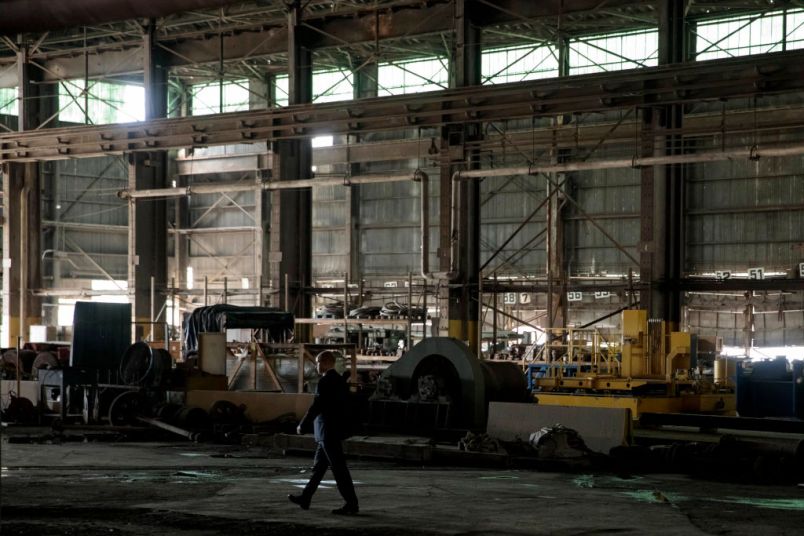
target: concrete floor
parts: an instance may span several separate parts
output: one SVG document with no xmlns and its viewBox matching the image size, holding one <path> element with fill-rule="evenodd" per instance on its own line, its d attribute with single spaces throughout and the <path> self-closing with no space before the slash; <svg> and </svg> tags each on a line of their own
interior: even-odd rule
<svg viewBox="0 0 804 536">
<path fill-rule="evenodd" d="M 43 534 L 122 535 L 168 534 L 189 535 L 238 534 L 394 535 L 425 534 L 482 535 L 720 534 L 739 535 L 801 535 L 804 529 L 804 487 L 744 485 L 694 480 L 680 475 L 618 477 L 611 475 L 548 473 L 523 470 L 501 470 L 409 466 L 352 459 L 351 466 L 361 504 L 361 515 L 348 518 L 331 515 L 330 510 L 342 504 L 332 481 L 325 481 L 308 513 L 289 503 L 285 497 L 307 481 L 309 458 L 283 457 L 265 448 L 184 443 L 103 443 L 13 444 L 2 439 L 1 527 L 3 535 Z"/>
</svg>

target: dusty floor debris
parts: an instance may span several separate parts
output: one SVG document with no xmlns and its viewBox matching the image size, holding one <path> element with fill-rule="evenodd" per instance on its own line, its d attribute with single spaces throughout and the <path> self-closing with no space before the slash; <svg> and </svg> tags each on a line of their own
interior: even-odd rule
<svg viewBox="0 0 804 536">
<path fill-rule="evenodd" d="M 326 480 L 310 511 L 304 513 L 285 499 L 307 480 L 308 457 L 284 457 L 265 448 L 183 443 L 104 443 L 20 444 L 3 441 L 2 447 L 2 534 L 39 534 L 124 535 L 157 534 L 202 535 L 227 534 L 315 534 L 319 536 L 348 534 L 403 536 L 416 534 L 495 535 L 663 534 L 798 535 L 804 523 L 804 488 L 797 486 L 767 486 L 701 481 L 678 475 L 659 475 L 624 477 L 601 474 L 570 474 L 515 470 L 437 468 L 358 460 L 350 462 L 361 502 L 361 514 L 353 518 L 334 517 L 329 511 L 341 504 L 333 482 Z"/>
</svg>

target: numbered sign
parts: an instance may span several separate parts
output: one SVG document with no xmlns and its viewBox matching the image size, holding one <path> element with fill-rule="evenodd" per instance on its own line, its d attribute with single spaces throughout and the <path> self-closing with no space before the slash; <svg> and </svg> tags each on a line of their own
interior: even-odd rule
<svg viewBox="0 0 804 536">
<path fill-rule="evenodd" d="M 504 293 L 503 299 L 503 303 L 506 305 L 515 305 L 516 303 L 516 293 L 510 292 L 506 292 L 508 293 Z"/>
<path fill-rule="evenodd" d="M 611 293 L 607 291 L 596 291 L 594 294 L 595 299 L 606 299 L 610 297 Z"/>
<path fill-rule="evenodd" d="M 567 293 L 567 298 L 568 302 L 573 302 L 582 301 L 583 297 L 583 293 L 579 291 L 573 291 Z"/>
<path fill-rule="evenodd" d="M 799 277 L 804 279 L 804 262 L 803 262 L 799 264 Z"/>
<path fill-rule="evenodd" d="M 716 276 L 717 280 L 724 281 L 730 279 L 731 275 L 731 271 L 716 271 Z"/>
<path fill-rule="evenodd" d="M 529 293 L 519 293 L 519 303 L 522 304 L 530 304 L 531 302 L 531 294 Z"/>
<path fill-rule="evenodd" d="M 389 281 L 384 283 L 384 287 L 387 288 L 397 288 L 397 286 L 398 286 L 396 281 Z"/>
<path fill-rule="evenodd" d="M 750 268 L 748 271 L 748 275 L 749 279 L 756 280 L 760 280 L 764 279 L 764 268 L 760 267 L 755 268 Z"/>
</svg>

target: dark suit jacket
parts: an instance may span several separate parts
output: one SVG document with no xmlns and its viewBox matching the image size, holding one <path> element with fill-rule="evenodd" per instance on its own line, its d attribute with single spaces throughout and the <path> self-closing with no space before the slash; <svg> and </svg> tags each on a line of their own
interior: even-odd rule
<svg viewBox="0 0 804 536">
<path fill-rule="evenodd" d="M 348 399 L 349 395 L 348 386 L 344 378 L 333 369 L 329 369 L 321 378 L 318 383 L 313 403 L 300 423 L 302 430 L 309 430 L 312 423 L 316 441 L 341 440 L 348 436 Z"/>
</svg>

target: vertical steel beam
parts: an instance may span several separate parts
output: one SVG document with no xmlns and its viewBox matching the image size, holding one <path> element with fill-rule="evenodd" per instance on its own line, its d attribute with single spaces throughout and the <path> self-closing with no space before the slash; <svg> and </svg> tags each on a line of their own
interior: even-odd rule
<svg viewBox="0 0 804 536">
<path fill-rule="evenodd" d="M 312 193 L 310 189 L 273 191 L 271 197 L 271 275 L 274 288 L 282 288 L 281 282 L 286 275 L 290 284 L 286 287 L 289 296 L 276 295 L 280 303 L 286 302 L 297 317 L 310 317 L 312 312 L 311 300 L 306 288 L 311 286 L 312 212 Z M 295 0 L 288 8 L 288 53 L 289 101 L 291 105 L 312 102 L 312 58 L 310 48 L 306 46 L 307 32 L 302 23 L 302 8 L 300 0 Z M 275 142 L 273 176 L 285 179 L 309 179 L 311 175 L 312 155 L 310 138 L 302 140 L 286 140 Z"/>
<path fill-rule="evenodd" d="M 179 232 L 173 233 L 174 253 L 174 264 L 175 268 L 173 277 L 173 281 L 180 287 L 184 284 L 186 287 L 186 278 L 187 268 L 190 264 L 190 239 L 188 234 Z M 174 219 L 173 226 L 177 231 L 191 227 L 190 216 L 190 196 L 183 196 L 175 199 L 174 204 Z M 177 186 L 187 186 L 192 177 L 183 175 L 176 177 Z"/>
<path fill-rule="evenodd" d="M 275 89 L 274 82 L 274 76 L 271 74 L 265 74 L 260 78 L 251 78 L 249 82 L 249 109 L 260 109 L 269 108 L 273 106 Z"/>
<path fill-rule="evenodd" d="M 656 254 L 661 253 L 662 243 L 656 241 L 654 227 L 657 220 L 655 212 L 663 209 L 661 202 L 656 208 L 654 177 L 657 171 L 657 166 L 645 166 L 640 169 L 640 243 L 639 252 L 641 289 L 640 294 L 640 306 L 648 311 L 649 317 L 656 318 L 663 316 L 659 311 L 664 308 L 660 305 L 661 296 L 654 284 L 655 275 L 654 270 Z M 647 105 L 642 111 L 641 119 L 640 144 L 640 156 L 654 156 L 654 109 Z"/>
<path fill-rule="evenodd" d="M 41 299 L 33 296 L 30 290 L 41 287 L 40 256 L 41 246 L 40 177 L 37 163 L 6 163 L 2 173 L 3 199 L 3 280 L 2 335 L 0 346 L 7 347 L 15 345 L 17 336 L 22 336 L 25 341 L 28 337 L 27 329 L 30 325 L 41 323 Z"/>
<path fill-rule="evenodd" d="M 151 199 L 143 200 L 129 199 L 129 249 L 128 286 L 129 298 L 132 305 L 133 340 L 140 340 L 150 335 L 152 327 L 148 324 L 151 310 L 151 278 L 153 277 L 156 293 L 156 310 L 162 309 L 160 303 L 164 298 L 167 285 L 167 202 L 163 199 Z M 151 153 L 133 153 L 129 155 L 129 188 L 133 190 L 140 189 L 162 188 L 166 187 L 166 174 L 167 159 L 165 151 L 155 151 Z"/>
<path fill-rule="evenodd" d="M 266 224 L 269 220 L 266 219 L 267 197 L 267 193 L 263 192 L 262 188 L 255 188 L 254 193 L 254 210 L 253 271 L 255 275 L 256 295 L 255 305 L 260 306 L 264 306 L 263 299 L 264 299 L 263 288 L 264 282 L 263 278 L 264 274 L 264 256 L 266 233 Z M 263 170 L 259 169 L 254 171 L 260 181 L 268 178 L 263 175 Z"/>
<path fill-rule="evenodd" d="M 36 97 L 33 93 L 35 89 L 32 81 L 33 69 L 29 59 L 29 52 L 27 43 L 21 42 L 18 45 L 17 59 L 18 97 L 18 131 L 34 130 L 38 125 L 34 111 L 36 102 Z"/>
<path fill-rule="evenodd" d="M 167 117 L 168 99 L 168 88 L 167 69 L 165 65 L 165 51 L 157 45 L 156 26 L 156 19 L 151 19 L 143 26 L 143 62 L 145 97 L 145 108 L 146 120 Z"/>
<path fill-rule="evenodd" d="M 461 181 L 459 188 L 459 241 L 452 246 L 458 248 L 459 270 L 458 284 L 441 291 L 439 329 L 442 334 L 445 324 L 449 336 L 465 341 L 476 354 L 480 355 L 480 339 L 478 325 L 480 298 L 479 294 L 480 264 L 480 181 Z M 452 239 L 449 232 L 450 222 L 449 202 L 453 185 L 451 179 L 454 172 L 463 169 L 477 169 L 479 165 L 479 155 L 476 150 L 465 149 L 467 144 L 480 139 L 481 129 L 478 123 L 451 124 L 442 128 L 440 192 L 441 203 L 440 222 L 440 265 L 442 270 L 449 271 L 448 246 Z M 456 87 L 467 87 L 481 84 L 481 29 L 473 23 L 472 16 L 475 5 L 474 0 L 456 0 L 454 7 L 455 44 L 453 52 L 451 86 Z"/>
<path fill-rule="evenodd" d="M 681 319 L 681 296 L 678 287 L 683 268 L 684 220 L 683 210 L 684 198 L 684 168 L 680 165 L 663 165 L 642 169 L 641 249 L 640 276 L 643 290 L 641 300 L 652 318 L 662 318 L 677 327 Z M 643 115 L 643 156 L 648 153 L 666 155 L 681 154 L 682 138 L 676 135 L 662 135 L 663 130 L 681 129 L 683 121 L 683 107 L 679 105 L 653 107 L 650 112 L 646 109 Z M 659 7 L 659 65 L 683 63 L 687 58 L 688 32 L 685 23 L 685 1 L 662 0 Z"/>
<path fill-rule="evenodd" d="M 18 93 L 18 131 L 24 131 L 33 130 L 37 128 L 58 111 L 58 84 L 43 82 L 43 72 L 30 60 L 30 51 L 31 43 L 21 41 L 18 45 L 17 59 Z"/>
<path fill-rule="evenodd" d="M 274 282 L 270 280 L 270 267 L 269 262 L 270 254 L 264 254 L 271 251 L 270 237 L 271 221 L 271 194 L 259 188 L 254 191 L 255 199 L 255 209 L 254 213 L 255 229 L 254 249 L 255 253 L 255 273 L 257 286 L 257 306 L 266 306 L 264 290 L 265 286 L 273 286 Z M 250 94 L 250 107 L 253 109 L 265 107 L 270 108 L 274 107 L 276 98 L 275 75 L 271 73 L 266 73 L 258 85 L 258 89 Z M 261 182 L 270 179 L 271 171 L 267 162 L 261 162 L 257 171 L 257 175 Z"/>
<path fill-rule="evenodd" d="M 19 335 L 27 341 L 29 325 L 41 322 L 41 299 L 34 297 L 29 290 L 42 287 L 40 263 L 41 247 L 41 176 L 39 163 L 7 163 L 3 170 L 3 301 L 0 346 L 11 346 Z M 30 60 L 30 43 L 21 40 L 18 44 L 17 61 L 19 117 L 18 130 L 33 130 L 54 112 L 57 102 L 56 85 L 41 83 L 41 72 Z"/>
<path fill-rule="evenodd" d="M 551 173 L 546 190 L 548 194 L 547 209 L 547 237 L 546 241 L 547 255 L 547 280 L 548 284 L 547 305 L 547 327 L 565 327 L 567 320 L 566 282 L 567 278 L 565 259 L 565 232 L 564 211 L 565 199 L 561 192 L 566 187 L 567 175 L 563 173 Z M 569 75 L 569 39 L 564 36 L 559 36 L 556 41 L 559 62 L 558 75 L 562 77 Z M 555 138 L 550 148 L 551 162 L 560 163 L 564 160 L 564 156 L 557 146 Z M 571 120 L 570 116 L 556 116 L 553 123 L 554 127 L 559 128 Z"/>
<path fill-rule="evenodd" d="M 360 250 L 360 225 L 361 217 L 360 208 L 361 204 L 360 200 L 361 190 L 360 185 L 351 185 L 348 189 L 346 195 L 348 236 L 349 242 L 347 263 L 351 281 L 359 283 L 362 279 L 362 268 Z M 353 71 L 353 98 L 357 100 L 364 98 L 372 98 L 378 96 L 378 64 L 376 60 L 368 62 L 361 58 L 355 58 L 352 63 L 361 67 Z M 360 163 L 348 163 L 350 175 L 360 175 L 362 172 Z M 362 136 L 356 135 L 351 139 L 355 143 L 361 143 Z"/>
<path fill-rule="evenodd" d="M 166 295 L 167 281 L 167 200 L 160 199 L 143 201 L 129 200 L 129 257 L 128 280 L 129 298 L 132 304 L 132 336 L 137 340 L 149 337 L 153 340 L 153 325 L 149 324 L 151 310 L 159 310 Z M 146 119 L 166 118 L 167 112 L 167 75 L 161 50 L 156 43 L 156 23 L 152 19 L 143 27 L 143 58 Z M 167 152 L 163 151 L 155 151 L 148 153 L 129 154 L 129 189 L 163 188 L 167 186 L 168 166 Z M 180 235 L 176 234 L 177 270 L 181 266 Z M 152 280 L 156 292 L 151 293 Z"/>
</svg>

